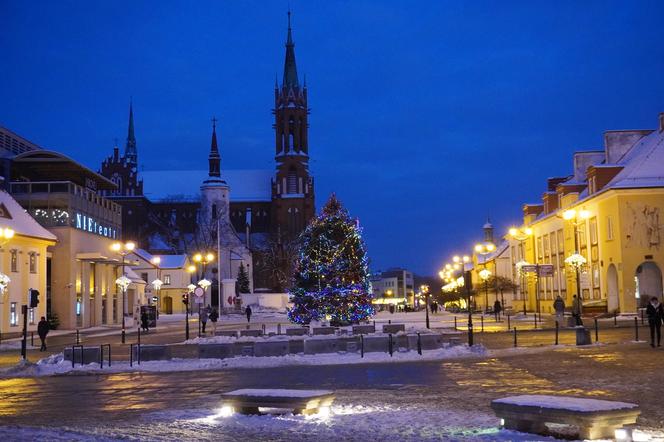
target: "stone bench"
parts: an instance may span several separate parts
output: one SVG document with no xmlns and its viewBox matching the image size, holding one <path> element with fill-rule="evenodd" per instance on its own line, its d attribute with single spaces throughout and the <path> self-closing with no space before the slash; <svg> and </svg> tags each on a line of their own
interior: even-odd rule
<svg viewBox="0 0 664 442">
<path fill-rule="evenodd" d="M 308 334 L 309 329 L 304 327 L 296 327 L 292 328 L 286 328 L 286 335 L 289 336 L 303 336 Z"/>
<path fill-rule="evenodd" d="M 312 334 L 315 335 L 333 335 L 337 332 L 335 327 L 313 327 L 312 330 Z"/>
<path fill-rule="evenodd" d="M 373 325 L 356 325 L 352 326 L 352 333 L 355 334 L 366 334 L 375 333 L 375 326 Z"/>
<path fill-rule="evenodd" d="M 133 354 L 132 356 L 135 362 L 136 361 L 140 360 L 141 362 L 159 360 L 171 360 L 171 346 L 167 345 L 135 345 L 133 348 Z M 140 358 L 138 358 L 138 353 L 140 347 Z"/>
<path fill-rule="evenodd" d="M 327 390 L 300 390 L 278 389 L 241 389 L 222 394 L 223 404 L 224 407 L 229 407 L 231 412 L 238 412 L 244 414 L 260 414 L 259 408 L 284 409 L 292 409 L 294 414 L 302 414 L 306 415 L 315 414 L 321 411 L 321 409 L 329 409 L 335 397 L 334 392 Z"/>
<path fill-rule="evenodd" d="M 76 347 L 74 350 L 74 359 L 75 363 L 85 364 L 98 363 L 100 362 L 100 346 L 94 347 L 83 347 L 82 352 L 80 347 Z M 68 361 L 72 361 L 72 347 L 66 347 L 63 351 L 64 356 L 64 360 Z"/>
<path fill-rule="evenodd" d="M 635 424 L 640 412 L 637 404 L 612 401 L 571 397 L 544 395 L 520 395 L 493 400 L 491 406 L 497 416 L 503 420 L 503 426 L 507 429 L 543 435 L 548 434 L 547 423 L 560 424 L 578 427 L 579 431 L 578 436 L 581 439 L 613 438 L 616 430 L 621 428 L 625 425 Z"/>
<path fill-rule="evenodd" d="M 402 331 L 405 332 L 405 324 L 383 324 L 382 329 L 383 333 L 391 334 L 395 334 Z"/>
</svg>

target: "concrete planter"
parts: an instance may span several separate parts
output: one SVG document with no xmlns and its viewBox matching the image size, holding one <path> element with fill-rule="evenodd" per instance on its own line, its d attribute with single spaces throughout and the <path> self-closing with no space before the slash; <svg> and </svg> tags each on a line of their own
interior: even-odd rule
<svg viewBox="0 0 664 442">
<path fill-rule="evenodd" d="M 304 353 L 310 355 L 310 354 L 329 353 L 334 353 L 341 350 L 340 343 L 338 339 L 334 338 L 328 339 L 306 339 L 304 342 Z M 345 352 L 345 345 L 343 349 Z"/>
<path fill-rule="evenodd" d="M 368 334 L 375 333 L 375 326 L 373 325 L 356 325 L 352 327 L 352 333 L 355 334 Z"/>
<path fill-rule="evenodd" d="M 263 334 L 262 330 L 254 329 L 248 329 L 246 330 L 240 330 L 240 335 L 241 337 L 245 336 L 254 337 L 259 337 L 263 335 Z"/>
<path fill-rule="evenodd" d="M 139 360 L 138 355 L 138 351 L 140 347 L 140 362 L 159 360 L 171 360 L 171 346 L 165 345 L 138 345 L 133 347 L 133 357 L 135 361 Z"/>
<path fill-rule="evenodd" d="M 405 324 L 386 324 L 382 326 L 382 329 L 383 333 L 390 334 L 395 334 L 401 331 L 401 332 L 405 332 Z"/>
<path fill-rule="evenodd" d="M 333 335 L 335 334 L 337 329 L 334 327 L 313 327 L 312 330 L 312 334 L 315 335 Z"/>
<path fill-rule="evenodd" d="M 388 336 L 366 336 L 364 339 L 364 352 L 388 352 L 389 339 Z"/>
<path fill-rule="evenodd" d="M 289 336 L 303 336 L 308 334 L 309 329 L 304 327 L 298 327 L 294 328 L 286 328 L 286 335 Z"/>
<path fill-rule="evenodd" d="M 198 356 L 200 359 L 209 358 L 220 359 L 234 357 L 234 344 L 230 343 L 221 343 L 219 344 L 202 344 L 198 345 Z"/>
<path fill-rule="evenodd" d="M 263 356 L 283 356 L 289 354 L 289 341 L 258 341 L 254 343 L 254 356 L 260 357 Z"/>
</svg>

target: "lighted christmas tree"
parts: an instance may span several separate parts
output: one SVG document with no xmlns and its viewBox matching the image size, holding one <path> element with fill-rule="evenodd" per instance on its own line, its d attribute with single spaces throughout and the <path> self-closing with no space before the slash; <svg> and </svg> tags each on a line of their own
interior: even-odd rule
<svg viewBox="0 0 664 442">
<path fill-rule="evenodd" d="M 288 318 L 293 322 L 306 325 L 312 321 L 323 321 L 328 320 L 333 324 L 343 324 L 356 322 L 370 318 L 375 312 L 371 302 L 372 295 L 369 290 L 368 260 L 365 247 L 357 221 L 351 218 L 333 193 L 320 215 L 312 220 L 300 237 L 300 249 L 290 294 L 294 307 L 288 311 Z"/>
</svg>

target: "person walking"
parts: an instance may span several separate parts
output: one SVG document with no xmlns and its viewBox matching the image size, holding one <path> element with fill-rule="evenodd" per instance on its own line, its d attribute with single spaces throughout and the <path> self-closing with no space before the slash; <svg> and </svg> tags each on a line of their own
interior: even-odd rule
<svg viewBox="0 0 664 442">
<path fill-rule="evenodd" d="M 209 306 L 201 309 L 199 314 L 199 318 L 201 323 L 202 328 L 201 332 L 204 333 L 206 332 L 206 325 L 209 318 Z"/>
<path fill-rule="evenodd" d="M 657 297 L 652 297 L 646 309 L 646 313 L 648 317 L 648 320 L 650 328 L 651 343 L 651 347 L 655 347 L 655 335 L 657 338 L 657 347 L 661 346 L 661 329 L 662 323 L 664 319 L 664 308 L 660 302 L 659 302 Z"/>
<path fill-rule="evenodd" d="M 245 310 L 246 318 L 247 316 L 247 321 L 249 324 L 252 313 L 252 310 L 250 306 L 247 306 Z"/>
<path fill-rule="evenodd" d="M 37 329 L 39 337 L 41 341 L 40 351 L 47 351 L 46 342 L 46 337 L 50 329 L 50 324 L 46 320 L 44 316 L 42 316 L 40 321 L 39 321 Z"/>
<path fill-rule="evenodd" d="M 574 295 L 573 298 L 572 311 L 572 315 L 574 318 L 576 322 L 576 326 L 581 326 L 583 325 L 581 317 L 582 311 L 581 300 L 576 296 L 578 295 Z"/>
<path fill-rule="evenodd" d="M 493 306 L 493 314 L 494 312 L 495 321 L 498 322 L 500 318 L 500 314 L 502 310 L 502 306 L 500 301 L 497 299 L 496 299 Z"/>
<path fill-rule="evenodd" d="M 212 308 L 212 309 L 209 315 L 209 320 L 211 321 L 213 337 L 214 336 L 216 335 L 216 329 L 217 323 L 219 316 L 218 312 L 216 308 Z"/>
<path fill-rule="evenodd" d="M 565 306 L 565 302 L 564 301 L 560 295 L 559 294 L 553 304 L 554 309 L 556 316 L 556 320 L 558 324 L 559 327 L 562 327 L 563 325 Z"/>
<path fill-rule="evenodd" d="M 148 332 L 149 330 L 149 322 L 147 311 L 143 311 L 141 314 L 140 318 L 141 320 L 141 327 L 144 332 Z"/>
</svg>

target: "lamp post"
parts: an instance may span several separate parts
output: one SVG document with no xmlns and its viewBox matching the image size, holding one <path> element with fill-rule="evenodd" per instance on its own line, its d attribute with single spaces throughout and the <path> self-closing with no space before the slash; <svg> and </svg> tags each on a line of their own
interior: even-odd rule
<svg viewBox="0 0 664 442">
<path fill-rule="evenodd" d="M 187 267 L 187 271 L 190 275 L 190 283 L 187 287 L 188 291 L 185 296 L 184 302 L 185 304 L 185 336 L 186 340 L 189 340 L 190 333 L 189 324 L 189 316 L 191 299 L 190 295 L 195 290 L 196 286 L 193 282 L 193 275 L 196 271 L 196 267 L 194 265 L 190 265 Z"/>
<path fill-rule="evenodd" d="M 157 298 L 156 305 L 157 318 L 159 314 L 159 306 L 161 301 L 160 292 L 161 286 L 163 285 L 163 281 L 161 279 L 161 267 L 160 269 L 161 258 L 157 256 L 154 256 L 151 261 L 156 270 L 156 278 L 151 283 L 155 291 L 155 297 Z"/>
<path fill-rule="evenodd" d="M 488 309 L 488 279 L 491 273 L 487 268 L 486 260 L 486 256 L 490 253 L 494 252 L 496 248 L 494 244 L 490 242 L 480 243 L 476 244 L 475 248 L 475 252 L 483 257 L 483 270 L 479 273 L 480 277 L 484 280 L 485 292 L 485 314 Z"/>
<path fill-rule="evenodd" d="M 519 282 L 519 289 L 523 298 L 523 314 L 526 315 L 526 296 L 528 290 L 524 291 L 524 273 L 522 270 L 522 265 L 528 265 L 528 263 L 525 259 L 525 253 L 524 242 L 533 235 L 533 230 L 528 227 L 519 228 L 513 227 L 509 229 L 509 235 L 511 237 L 519 242 L 520 257 L 521 259 L 515 264 L 520 281 Z"/>
<path fill-rule="evenodd" d="M 420 286 L 420 290 L 425 296 L 425 308 L 426 328 L 430 329 L 429 308 L 429 286 L 427 285 L 422 285 Z"/>
<path fill-rule="evenodd" d="M 14 237 L 15 233 L 14 229 L 8 228 L 0 228 L 0 245 L 5 245 L 10 239 Z M 1 272 L 0 273 L 0 298 L 2 298 L 11 280 L 9 276 Z M 2 323 L 0 319 L 0 332 L 2 329 Z"/>
<path fill-rule="evenodd" d="M 122 259 L 122 275 L 115 281 L 122 291 L 122 324 L 121 341 L 124 345 L 126 336 L 125 325 L 125 318 L 127 307 L 127 302 L 126 295 L 127 289 L 131 282 L 131 281 L 125 274 L 125 259 L 126 255 L 134 251 L 136 244 L 130 241 L 125 243 L 117 242 L 112 243 L 110 247 L 112 251 L 121 255 Z"/>
<path fill-rule="evenodd" d="M 207 265 L 213 261 L 215 257 L 213 253 L 208 252 L 206 253 L 197 253 L 191 258 L 196 265 L 201 264 L 202 268 L 201 279 L 198 283 L 199 287 L 200 286 L 204 289 L 203 304 L 206 305 L 206 289 L 212 284 L 205 277 Z"/>
<path fill-rule="evenodd" d="M 469 281 L 467 281 L 465 266 L 471 259 L 465 255 L 461 257 L 457 256 L 453 257 L 454 266 L 455 270 L 460 270 L 462 274 L 465 289 L 467 298 L 468 318 L 468 345 L 473 347 L 474 343 L 473 333 L 472 310 L 472 303 L 470 287 Z"/>
<path fill-rule="evenodd" d="M 583 311 L 583 299 L 580 284 L 580 272 L 587 262 L 586 258 L 580 254 L 578 227 L 584 224 L 591 214 L 588 210 L 582 209 L 577 211 L 576 209 L 567 209 L 562 214 L 562 218 L 572 224 L 574 237 L 574 253 L 569 256 L 565 259 L 565 263 L 573 267 L 575 271 L 576 289 L 579 306 L 579 315 L 578 319 L 582 326 L 581 315 Z"/>
</svg>

